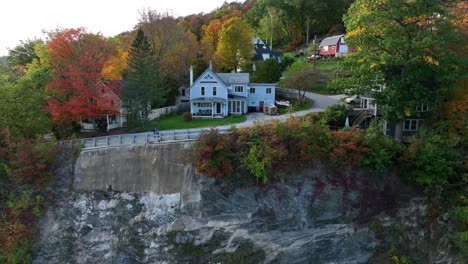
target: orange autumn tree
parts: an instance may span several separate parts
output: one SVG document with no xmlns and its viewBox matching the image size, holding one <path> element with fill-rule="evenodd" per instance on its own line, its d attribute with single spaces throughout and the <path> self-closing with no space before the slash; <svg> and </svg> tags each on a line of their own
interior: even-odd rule
<svg viewBox="0 0 468 264">
<path fill-rule="evenodd" d="M 52 115 L 52 117 L 59 125 L 64 126 L 79 122 L 80 120 L 101 118 L 105 114 L 115 114 L 119 111 L 112 101 L 112 98 L 107 95 L 111 87 L 96 84 L 103 78 L 103 70 L 110 58 L 114 56 L 115 49 L 111 46 L 107 40 L 100 35 L 86 32 L 84 28 L 76 28 L 55 32 L 51 34 L 51 39 L 47 45 L 50 62 L 53 68 L 54 76 L 46 87 L 49 94 L 47 111 Z"/>
</svg>

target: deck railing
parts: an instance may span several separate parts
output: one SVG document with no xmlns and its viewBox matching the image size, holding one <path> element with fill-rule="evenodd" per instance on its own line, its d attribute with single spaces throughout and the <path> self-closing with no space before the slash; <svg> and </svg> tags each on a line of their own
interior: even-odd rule
<svg viewBox="0 0 468 264">
<path fill-rule="evenodd" d="M 127 145 L 143 145 L 149 143 L 161 143 L 183 141 L 190 141 L 195 140 L 204 132 L 210 131 L 210 129 L 189 129 L 185 130 L 157 131 L 139 133 L 115 135 L 99 137 L 60 141 L 60 146 L 65 148 L 70 147 L 81 147 L 82 149 L 99 148 Z M 227 133 L 229 129 L 217 129 L 219 133 Z"/>
</svg>

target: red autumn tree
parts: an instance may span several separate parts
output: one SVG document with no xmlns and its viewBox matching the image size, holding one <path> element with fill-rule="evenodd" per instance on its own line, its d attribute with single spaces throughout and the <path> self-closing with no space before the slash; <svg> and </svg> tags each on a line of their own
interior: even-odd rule
<svg viewBox="0 0 468 264">
<path fill-rule="evenodd" d="M 52 116 L 54 120 L 62 124 L 71 124 L 80 120 L 100 118 L 105 114 L 116 114 L 118 110 L 113 101 L 108 95 L 112 87 L 97 85 L 103 78 L 102 73 L 107 61 L 114 55 L 115 50 L 107 40 L 100 35 L 89 33 L 82 28 L 54 32 L 51 36 L 51 40 L 47 44 L 51 64 L 55 74 L 51 81 L 47 84 L 47 89 L 49 93 L 48 106 L 47 110 Z"/>
</svg>

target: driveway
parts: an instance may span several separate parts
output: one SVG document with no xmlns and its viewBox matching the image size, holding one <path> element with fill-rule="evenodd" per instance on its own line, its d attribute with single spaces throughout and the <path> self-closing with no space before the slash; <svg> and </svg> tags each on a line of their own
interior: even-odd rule
<svg viewBox="0 0 468 264">
<path fill-rule="evenodd" d="M 276 120 L 285 121 L 292 117 L 297 117 L 306 115 L 308 113 L 322 111 L 330 105 L 341 104 L 343 103 L 339 100 L 345 97 L 345 95 L 334 95 L 332 96 L 322 95 L 314 93 L 306 92 L 306 97 L 313 101 L 313 108 L 308 109 L 296 112 L 289 114 L 274 116 L 267 115 L 263 113 L 247 113 L 247 119 L 245 122 L 236 124 L 222 126 L 216 127 L 221 129 L 228 128 L 233 126 L 238 127 L 242 127 L 251 126 L 256 123 L 263 122 L 271 120 Z"/>
</svg>

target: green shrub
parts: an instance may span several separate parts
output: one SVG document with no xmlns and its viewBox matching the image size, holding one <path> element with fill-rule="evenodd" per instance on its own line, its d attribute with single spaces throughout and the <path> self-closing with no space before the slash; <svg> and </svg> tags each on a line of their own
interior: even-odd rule
<svg viewBox="0 0 468 264">
<path fill-rule="evenodd" d="M 464 259 L 468 259 L 468 206 L 462 207 L 456 207 L 451 213 L 451 217 L 456 223 L 456 228 L 461 231 L 455 233 L 452 239 L 454 243 L 460 250 L 460 256 Z"/>
<path fill-rule="evenodd" d="M 268 179 L 268 174 L 270 173 L 272 166 L 272 160 L 269 155 L 271 150 L 268 146 L 262 145 L 252 145 L 249 150 L 243 161 L 244 164 L 252 175 L 254 175 L 257 179 L 262 181 L 263 183 L 267 183 Z"/>
<path fill-rule="evenodd" d="M 363 166 L 370 169 L 375 170 L 382 170 L 389 167 L 396 158 L 399 153 L 399 144 L 395 141 L 389 138 L 383 134 L 383 125 L 379 122 L 373 122 L 369 128 L 365 132 L 364 139 L 364 143 L 369 150 L 364 155 Z"/>
<path fill-rule="evenodd" d="M 410 144 L 406 149 L 401 159 L 403 162 L 403 168 L 408 178 L 419 184 L 430 187 L 446 187 L 449 182 L 458 182 L 459 173 L 457 172 L 461 155 L 457 147 L 460 139 L 452 135 L 440 135 L 430 130 L 424 129 L 410 139 Z"/>
<path fill-rule="evenodd" d="M 326 122 L 328 124 L 331 126 L 338 127 L 343 127 L 347 116 L 349 111 L 347 107 L 344 105 L 340 105 L 336 104 L 334 105 L 328 106 L 323 113 L 322 117 Z"/>
</svg>

